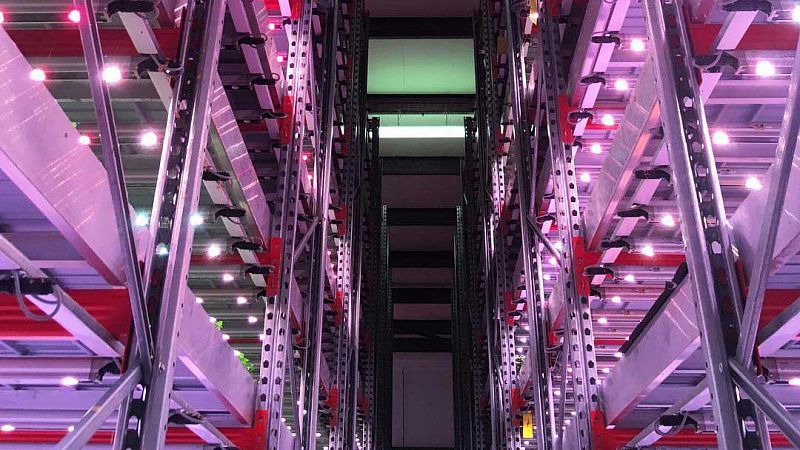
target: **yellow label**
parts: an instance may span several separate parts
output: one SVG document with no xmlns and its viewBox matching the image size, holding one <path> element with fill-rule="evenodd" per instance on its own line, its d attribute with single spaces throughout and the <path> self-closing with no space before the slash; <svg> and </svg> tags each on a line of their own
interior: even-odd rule
<svg viewBox="0 0 800 450">
<path fill-rule="evenodd" d="M 533 417 L 532 412 L 527 412 L 523 414 L 522 421 L 522 439 L 530 439 L 534 438 L 534 432 Z"/>
</svg>

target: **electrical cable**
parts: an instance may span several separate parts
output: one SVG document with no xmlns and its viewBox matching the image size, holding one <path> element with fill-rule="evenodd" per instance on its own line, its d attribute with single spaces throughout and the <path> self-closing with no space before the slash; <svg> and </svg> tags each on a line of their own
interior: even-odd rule
<svg viewBox="0 0 800 450">
<path fill-rule="evenodd" d="M 60 310 L 63 302 L 62 301 L 61 293 L 58 291 L 54 291 L 54 295 L 56 296 L 56 300 L 43 300 L 37 296 L 33 296 L 38 300 L 42 301 L 45 303 L 55 305 L 54 309 L 50 314 L 40 315 L 32 312 L 25 303 L 20 284 L 19 273 L 15 271 L 12 275 L 14 280 L 15 296 L 19 306 L 24 315 L 30 319 L 38 322 L 51 321 Z"/>
<path fill-rule="evenodd" d="M 659 428 L 658 422 L 655 422 L 653 426 L 655 433 L 661 436 L 670 436 L 676 434 L 681 431 L 684 427 L 688 419 L 689 415 L 684 413 L 682 420 L 680 425 L 671 427 L 668 431 L 662 432 Z"/>
</svg>

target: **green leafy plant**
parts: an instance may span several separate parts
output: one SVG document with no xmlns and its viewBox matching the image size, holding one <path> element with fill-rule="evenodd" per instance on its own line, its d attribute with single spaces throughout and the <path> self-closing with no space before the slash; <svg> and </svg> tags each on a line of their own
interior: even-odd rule
<svg viewBox="0 0 800 450">
<path fill-rule="evenodd" d="M 223 324 L 222 320 L 218 320 L 215 322 L 215 326 L 218 331 L 221 331 L 223 326 Z"/>
<path fill-rule="evenodd" d="M 242 364 L 246 369 L 250 373 L 254 367 L 254 365 L 242 352 L 238 352 L 237 355 L 239 359 Z"/>
</svg>

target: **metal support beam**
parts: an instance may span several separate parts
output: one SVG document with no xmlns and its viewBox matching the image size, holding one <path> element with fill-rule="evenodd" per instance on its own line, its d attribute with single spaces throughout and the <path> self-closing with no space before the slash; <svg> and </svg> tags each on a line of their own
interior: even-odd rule
<svg viewBox="0 0 800 450">
<path fill-rule="evenodd" d="M 119 145 L 109 91 L 102 78 L 103 66 L 103 57 L 93 0 L 74 0 L 74 6 L 84 20 L 79 21 L 79 28 L 84 51 L 95 114 L 98 124 L 102 150 L 108 176 L 114 216 L 116 220 L 116 228 L 119 238 L 132 315 L 137 356 L 142 368 L 142 377 L 150 377 L 154 352 L 153 338 L 144 295 L 144 285 L 136 250 L 131 217 Z"/>
<path fill-rule="evenodd" d="M 60 450 L 75 450 L 83 448 L 98 429 L 114 411 L 118 409 L 125 398 L 129 396 L 132 391 L 141 380 L 142 374 L 140 367 L 132 367 L 111 387 L 75 426 L 54 448 Z"/>
<path fill-rule="evenodd" d="M 737 399 L 726 363 L 728 359 L 723 333 L 722 311 L 725 307 L 736 311 L 739 303 L 730 239 L 723 225 L 726 219 L 702 101 L 691 62 L 691 52 L 683 15 L 673 1 L 645 0 L 645 12 L 659 87 L 659 98 L 665 135 L 675 182 L 682 233 L 687 249 L 687 260 L 692 278 L 702 348 L 708 368 L 708 381 L 721 449 L 742 449 L 746 431 L 737 415 Z M 736 328 L 736 323 L 725 322 L 727 326 Z M 723 302 L 733 303 L 726 306 Z"/>
</svg>

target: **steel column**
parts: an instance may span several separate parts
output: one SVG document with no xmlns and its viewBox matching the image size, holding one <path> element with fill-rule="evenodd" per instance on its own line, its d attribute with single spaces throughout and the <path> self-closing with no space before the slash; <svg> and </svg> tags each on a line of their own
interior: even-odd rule
<svg viewBox="0 0 800 450">
<path fill-rule="evenodd" d="M 78 25 L 87 66 L 89 82 L 101 141 L 106 170 L 108 174 L 110 191 L 119 238 L 121 245 L 135 334 L 137 356 L 142 367 L 142 374 L 145 378 L 150 376 L 154 351 L 152 334 L 145 300 L 142 276 L 136 251 L 127 192 L 111 102 L 107 86 L 102 80 L 103 56 L 94 8 L 92 0 L 74 0 L 75 8 L 84 20 L 80 20 Z"/>
<path fill-rule="evenodd" d="M 789 89 L 788 97 L 774 163 L 770 170 L 771 174 L 764 214 L 764 218 L 761 222 L 751 273 L 741 324 L 741 334 L 737 349 L 736 357 L 746 368 L 750 366 L 752 361 L 751 357 L 756 341 L 759 319 L 764 299 L 770 268 L 774 255 L 777 236 L 796 149 L 800 132 L 800 58 L 800 44 L 795 54 Z"/>
<path fill-rule="evenodd" d="M 125 401 L 142 378 L 141 368 L 137 366 L 130 369 L 117 381 L 81 419 L 75 426 L 54 448 L 60 450 L 76 450 L 84 447 L 95 433 L 105 422 L 112 413 L 126 403 Z"/>
<path fill-rule="evenodd" d="M 311 102 L 315 92 L 310 88 L 308 75 L 313 69 L 311 34 L 312 1 L 302 1 L 298 17 L 293 17 L 286 26 L 289 30 L 289 57 L 287 73 L 288 86 L 283 106 L 286 117 L 279 140 L 281 145 L 278 152 L 279 176 L 276 203 L 271 224 L 270 251 L 280 256 L 274 269 L 277 285 L 268 285 L 260 369 L 260 383 L 257 409 L 267 414 L 267 434 L 264 442 L 258 443 L 271 450 L 277 450 L 284 438 L 281 434 L 281 421 L 284 405 L 285 381 L 289 374 L 286 370 L 287 361 L 293 364 L 290 324 L 290 300 L 297 286 L 294 279 L 293 259 L 297 229 L 298 202 L 300 185 L 300 163 L 302 150 L 306 139 L 306 104 Z"/>
<path fill-rule="evenodd" d="M 545 117 L 548 142 L 553 175 L 553 185 L 562 261 L 567 265 L 559 269 L 558 282 L 566 310 L 566 317 L 564 342 L 572 375 L 576 416 L 575 423 L 576 436 L 564 436 L 561 441 L 573 439 L 576 448 L 589 449 L 599 445 L 592 425 L 602 420 L 599 395 L 594 338 L 592 327 L 588 282 L 578 270 L 582 270 L 577 262 L 580 257 L 579 253 L 585 250 L 579 218 L 579 204 L 577 192 L 572 142 L 566 141 L 559 115 L 559 97 L 565 95 L 565 82 L 560 71 L 559 39 L 560 33 L 556 18 L 551 16 L 550 0 L 540 0 L 539 4 L 541 35 L 540 75 L 537 88 L 544 90 L 546 112 Z"/>
<path fill-rule="evenodd" d="M 737 398 L 727 364 L 728 352 L 723 335 L 722 308 L 738 311 L 738 295 L 728 232 L 723 225 L 726 220 L 714 158 L 711 148 L 702 99 L 697 84 L 682 12 L 674 1 L 646 0 L 644 4 L 657 78 L 662 118 L 675 184 L 683 238 L 687 248 L 687 260 L 693 283 L 701 345 L 708 369 L 707 376 L 718 434 L 720 447 L 727 449 L 743 448 L 746 432 L 743 421 L 737 414 Z M 736 329 L 737 323 L 729 318 L 725 327 Z"/>
</svg>

